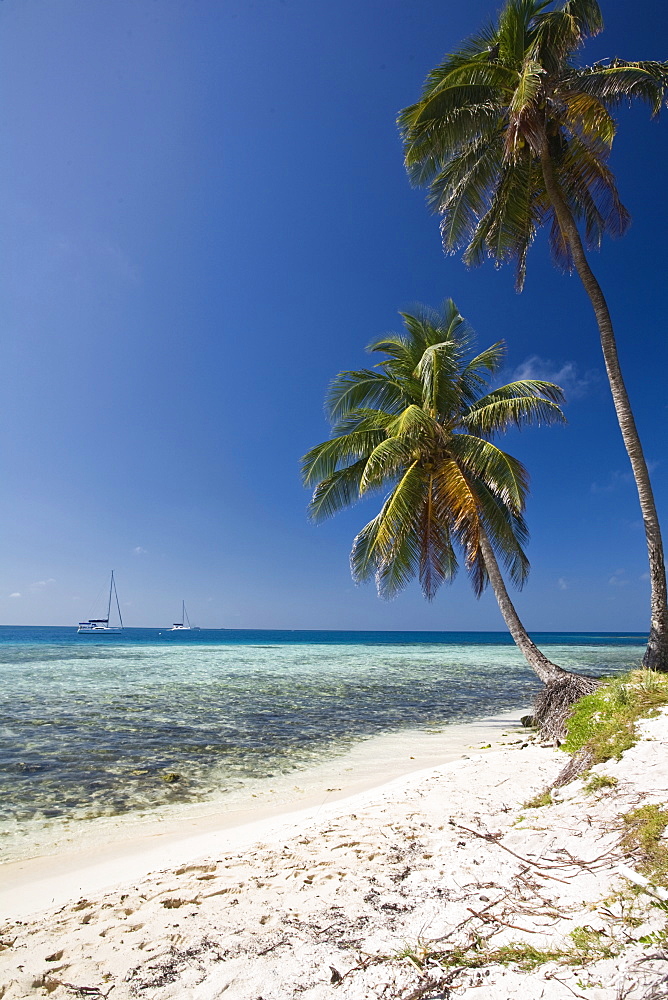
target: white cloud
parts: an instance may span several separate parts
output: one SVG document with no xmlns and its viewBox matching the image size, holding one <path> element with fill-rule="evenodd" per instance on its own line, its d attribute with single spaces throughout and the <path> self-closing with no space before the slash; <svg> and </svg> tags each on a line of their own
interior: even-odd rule
<svg viewBox="0 0 668 1000">
<path fill-rule="evenodd" d="M 141 546 L 136 546 L 133 550 L 134 554 L 139 555 L 147 554 L 147 550 Z"/>
<path fill-rule="evenodd" d="M 628 584 L 629 580 L 625 576 L 626 571 L 623 569 L 617 569 L 614 573 L 609 579 L 608 584 L 614 586 L 624 586 Z"/>
<path fill-rule="evenodd" d="M 592 493 L 606 493 L 613 492 L 621 488 L 626 488 L 634 484 L 633 474 L 631 470 L 622 471 L 618 470 L 614 470 L 609 476 L 607 482 L 602 483 L 594 482 L 591 486 Z M 648 471 L 652 472 L 661 465 L 660 461 L 648 462 Z M 643 529 L 644 525 L 641 519 L 633 522 L 629 522 L 629 526 L 633 528 L 640 527 Z"/>
<path fill-rule="evenodd" d="M 642 581 L 647 581 L 651 578 L 649 572 L 644 572 L 644 573 L 640 575 L 639 579 Z"/>
<path fill-rule="evenodd" d="M 591 488 L 591 493 L 610 493 L 620 489 L 628 487 L 633 481 L 633 477 L 631 472 L 622 472 L 618 470 L 614 470 L 609 476 L 607 482 L 603 483 L 593 482 Z"/>
<path fill-rule="evenodd" d="M 36 590 L 44 588 L 56 582 L 55 578 L 50 578 L 34 582 L 30 586 L 32 590 Z"/>
<path fill-rule="evenodd" d="M 564 577 L 560 577 L 557 582 L 557 585 L 560 590 L 567 590 L 568 588 L 568 584 Z"/>
<path fill-rule="evenodd" d="M 10 598 L 19 598 L 22 596 L 20 592 L 14 592 L 9 595 Z"/>
<path fill-rule="evenodd" d="M 563 389 L 568 402 L 586 395 L 592 386 L 599 381 L 599 374 L 597 370 L 591 370 L 581 373 L 574 362 L 565 362 L 561 364 L 537 355 L 531 355 L 512 372 L 512 380 L 536 379 L 555 383 Z"/>
</svg>

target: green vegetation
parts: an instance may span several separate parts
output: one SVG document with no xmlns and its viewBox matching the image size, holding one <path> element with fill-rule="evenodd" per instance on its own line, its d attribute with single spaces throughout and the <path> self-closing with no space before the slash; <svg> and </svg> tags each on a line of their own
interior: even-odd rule
<svg viewBox="0 0 668 1000">
<path fill-rule="evenodd" d="M 354 539 L 350 565 L 356 583 L 375 577 L 379 595 L 391 599 L 417 575 L 426 598 L 432 599 L 442 583 L 452 581 L 458 571 L 458 550 L 478 597 L 490 582 L 509 629 L 531 666 L 545 682 L 569 675 L 544 657 L 524 630 L 507 592 L 497 557 L 504 563 L 512 580 L 521 587 L 530 569 L 523 547 L 528 533 L 523 517 L 529 478 L 521 463 L 492 442 L 503 432 L 531 424 L 563 422 L 561 388 L 547 381 L 521 380 L 489 390 L 490 382 L 503 365 L 506 347 L 500 341 L 471 357 L 472 331 L 450 299 L 439 312 L 425 308 L 403 316 L 404 331 L 389 334 L 371 344 L 368 350 L 386 355 L 373 369 L 342 372 L 332 383 L 325 403 L 335 436 L 312 449 L 302 460 L 304 482 L 315 488 L 308 512 L 314 520 L 321 520 L 380 490 L 387 496 L 379 512 Z"/>
<path fill-rule="evenodd" d="M 657 804 L 647 804 L 628 813 L 623 817 L 627 832 L 622 843 L 627 850 L 637 852 L 640 856 L 640 871 L 648 877 L 655 885 L 668 886 L 668 846 L 662 838 L 668 824 L 668 811 Z"/>
<path fill-rule="evenodd" d="M 508 965 L 513 964 L 525 971 L 531 971 L 543 964 L 551 962 L 575 966 L 610 957 L 616 953 L 615 943 L 603 932 L 587 927 L 577 927 L 569 934 L 573 944 L 567 948 L 540 949 L 527 942 L 514 942 L 492 949 L 483 938 L 477 938 L 469 947 L 456 947 L 447 951 L 432 950 L 421 942 L 416 947 L 406 946 L 392 957 L 406 958 L 419 968 L 423 968 L 431 959 L 436 960 L 440 965 L 450 967 L 479 968 L 494 964 Z"/>
<path fill-rule="evenodd" d="M 572 954 L 574 958 L 585 961 L 609 958 L 616 953 L 612 940 L 602 931 L 597 931 L 590 927 L 575 927 L 570 935 L 576 950 Z"/>
<path fill-rule="evenodd" d="M 407 959 L 419 968 L 421 968 L 431 955 L 431 952 L 428 944 L 419 938 L 415 946 L 407 942 L 390 957 L 400 959 Z"/>
<path fill-rule="evenodd" d="M 433 956 L 444 966 L 461 966 L 467 968 L 478 968 L 497 963 L 505 965 L 515 964 L 524 971 L 531 971 L 540 966 L 549 962 L 562 962 L 569 957 L 570 952 L 556 949 L 541 950 L 527 943 L 510 943 L 495 949 L 483 947 L 459 948 Z"/>
<path fill-rule="evenodd" d="M 668 704 L 668 676 L 644 670 L 635 670 L 625 675 L 608 680 L 593 693 L 584 697 L 575 705 L 571 716 L 567 721 L 567 737 L 561 748 L 572 754 L 585 750 L 589 752 L 592 765 L 611 759 L 617 759 L 637 741 L 635 725 L 638 720 L 656 713 L 657 706 Z"/>
<path fill-rule="evenodd" d="M 594 794 L 605 789 L 609 789 L 615 787 L 618 783 L 618 779 L 612 776 L 596 774 L 592 774 L 586 783 L 584 789 L 587 794 Z"/>
<path fill-rule="evenodd" d="M 494 949 L 485 938 L 478 936 L 468 945 L 440 951 L 422 941 L 414 948 L 406 947 L 396 957 L 405 958 L 421 969 L 433 961 L 444 967 L 476 969 L 496 964 L 517 966 L 521 970 L 530 971 L 549 962 L 576 967 L 615 957 L 635 936 L 633 931 L 648 922 L 648 910 L 662 911 L 665 923 L 638 941 L 664 947 L 668 939 L 668 903 L 659 890 L 668 888 L 668 844 L 664 839 L 668 826 L 668 807 L 654 803 L 640 806 L 621 817 L 625 830 L 621 843 L 623 850 L 633 858 L 632 863 L 647 880 L 642 885 L 626 881 L 624 887 L 599 902 L 594 909 L 605 907 L 614 925 L 625 929 L 622 935 L 585 926 L 575 927 L 570 934 L 570 942 L 543 950 L 528 942 L 512 942 Z M 635 723 L 654 714 L 660 706 L 668 704 L 668 676 L 644 670 L 634 670 L 623 676 L 606 681 L 595 693 L 584 698 L 577 704 L 568 725 L 566 749 L 575 754 L 586 750 L 598 762 L 619 756 L 636 741 Z M 584 790 L 591 794 L 616 787 L 618 779 L 604 774 L 591 774 Z M 525 809 L 535 809 L 553 803 L 551 790 L 547 789 L 523 804 Z"/>
<path fill-rule="evenodd" d="M 611 316 L 603 292 L 590 267 L 585 247 L 599 247 L 605 235 L 618 236 L 626 231 L 631 218 L 622 203 L 608 161 L 617 127 L 613 114 L 621 104 L 644 100 L 656 117 L 664 102 L 668 85 L 668 62 L 605 59 L 583 66 L 578 54 L 583 44 L 603 30 L 603 16 L 596 0 L 507 0 L 495 21 L 473 36 L 428 74 L 419 100 L 399 113 L 406 167 L 413 184 L 428 188 L 428 204 L 440 217 L 445 252 L 464 251 L 464 262 L 471 267 L 491 258 L 498 265 L 511 261 L 516 264 L 518 291 L 524 282 L 528 251 L 540 227 L 547 226 L 554 261 L 565 270 L 575 269 L 589 298 L 595 316 L 617 416 L 639 494 L 647 538 L 651 588 L 651 626 L 644 666 L 668 671 L 668 605 L 660 526 L 649 475 L 622 375 Z"/>
<path fill-rule="evenodd" d="M 548 788 L 542 792 L 538 793 L 523 804 L 522 808 L 537 808 L 549 805 L 551 805 L 553 801 L 551 789 Z"/>
<path fill-rule="evenodd" d="M 635 937 L 634 930 L 647 923 L 649 910 L 661 911 L 665 923 L 638 941 L 664 947 L 668 939 L 668 903 L 659 890 L 668 888 L 668 844 L 664 839 L 668 826 L 668 807 L 655 803 L 642 805 L 622 816 L 625 831 L 620 845 L 647 881 L 642 884 L 626 881 L 623 887 L 598 903 L 594 909 L 605 907 L 614 925 L 625 929 L 622 935 L 585 926 L 575 927 L 570 934 L 570 943 L 542 950 L 529 942 L 513 942 L 493 949 L 486 938 L 478 936 L 468 945 L 440 951 L 421 941 L 416 948 L 405 947 L 397 957 L 406 958 L 419 968 L 427 967 L 431 959 L 442 966 L 475 969 L 497 964 L 514 965 L 527 972 L 548 962 L 577 967 L 614 957 Z M 593 694 L 585 697 L 576 705 L 568 726 L 568 739 L 564 748 L 575 754 L 586 751 L 598 762 L 618 757 L 637 741 L 635 726 L 638 721 L 656 714 L 659 707 L 668 704 L 668 676 L 645 670 L 634 670 L 623 676 L 609 680 Z M 584 790 L 591 794 L 616 787 L 617 778 L 603 774 L 590 774 Z M 525 809 L 535 809 L 553 803 L 551 790 L 547 789 L 523 804 Z M 521 823 L 526 817 L 521 816 L 515 822 Z"/>
</svg>

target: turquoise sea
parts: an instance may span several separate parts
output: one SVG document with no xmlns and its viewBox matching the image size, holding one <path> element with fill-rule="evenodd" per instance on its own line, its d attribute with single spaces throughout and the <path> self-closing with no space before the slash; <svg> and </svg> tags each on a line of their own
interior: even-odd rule
<svg viewBox="0 0 668 1000">
<path fill-rule="evenodd" d="M 106 637 L 79 635 L 72 628 L 0 627 L 0 848 L 18 829 L 58 827 L 59 823 L 135 814 L 165 807 L 220 799 L 261 779 L 303 771 L 371 736 L 481 718 L 528 704 L 539 686 L 506 633 L 218 631 L 167 632 L 154 629 L 133 629 Z M 639 634 L 542 634 L 532 636 L 547 655 L 564 667 L 597 674 L 620 672 L 640 663 L 646 637 Z"/>
</svg>

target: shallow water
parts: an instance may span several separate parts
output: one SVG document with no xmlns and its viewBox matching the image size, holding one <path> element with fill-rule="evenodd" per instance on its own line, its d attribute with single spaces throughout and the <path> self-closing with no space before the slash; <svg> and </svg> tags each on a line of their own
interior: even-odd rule
<svg viewBox="0 0 668 1000">
<path fill-rule="evenodd" d="M 254 782 L 307 769 L 371 735 L 459 722 L 499 713 L 529 703 L 537 688 L 535 678 L 504 633 L 374 633 L 196 632 L 171 635 L 154 630 L 128 630 L 121 636 L 79 636 L 71 629 L 1 628 L 0 633 L 0 840 L 9 841 L 17 830 L 40 832 L 59 824 L 218 799 L 250 789 Z M 565 667 L 595 673 L 619 672 L 638 664 L 643 651 L 643 636 L 561 635 L 535 636 L 547 655 Z"/>
</svg>

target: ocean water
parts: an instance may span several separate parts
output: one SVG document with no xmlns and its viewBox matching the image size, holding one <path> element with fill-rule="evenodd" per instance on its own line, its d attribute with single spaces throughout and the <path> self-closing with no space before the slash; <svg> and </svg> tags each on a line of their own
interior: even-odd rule
<svg viewBox="0 0 668 1000">
<path fill-rule="evenodd" d="M 121 817 L 236 796 L 268 777 L 301 773 L 375 735 L 433 727 L 485 717 L 529 704 L 539 685 L 506 633 L 200 631 L 173 633 L 152 629 L 127 629 L 122 635 L 86 636 L 66 628 L 0 627 L 0 850 L 12 857 L 18 832 L 24 844 L 59 836 L 64 824 L 84 824 L 102 817 Z M 597 634 L 536 634 L 534 638 L 547 655 L 564 667 L 596 674 L 617 673 L 639 664 L 644 649 L 645 635 Z"/>
</svg>

